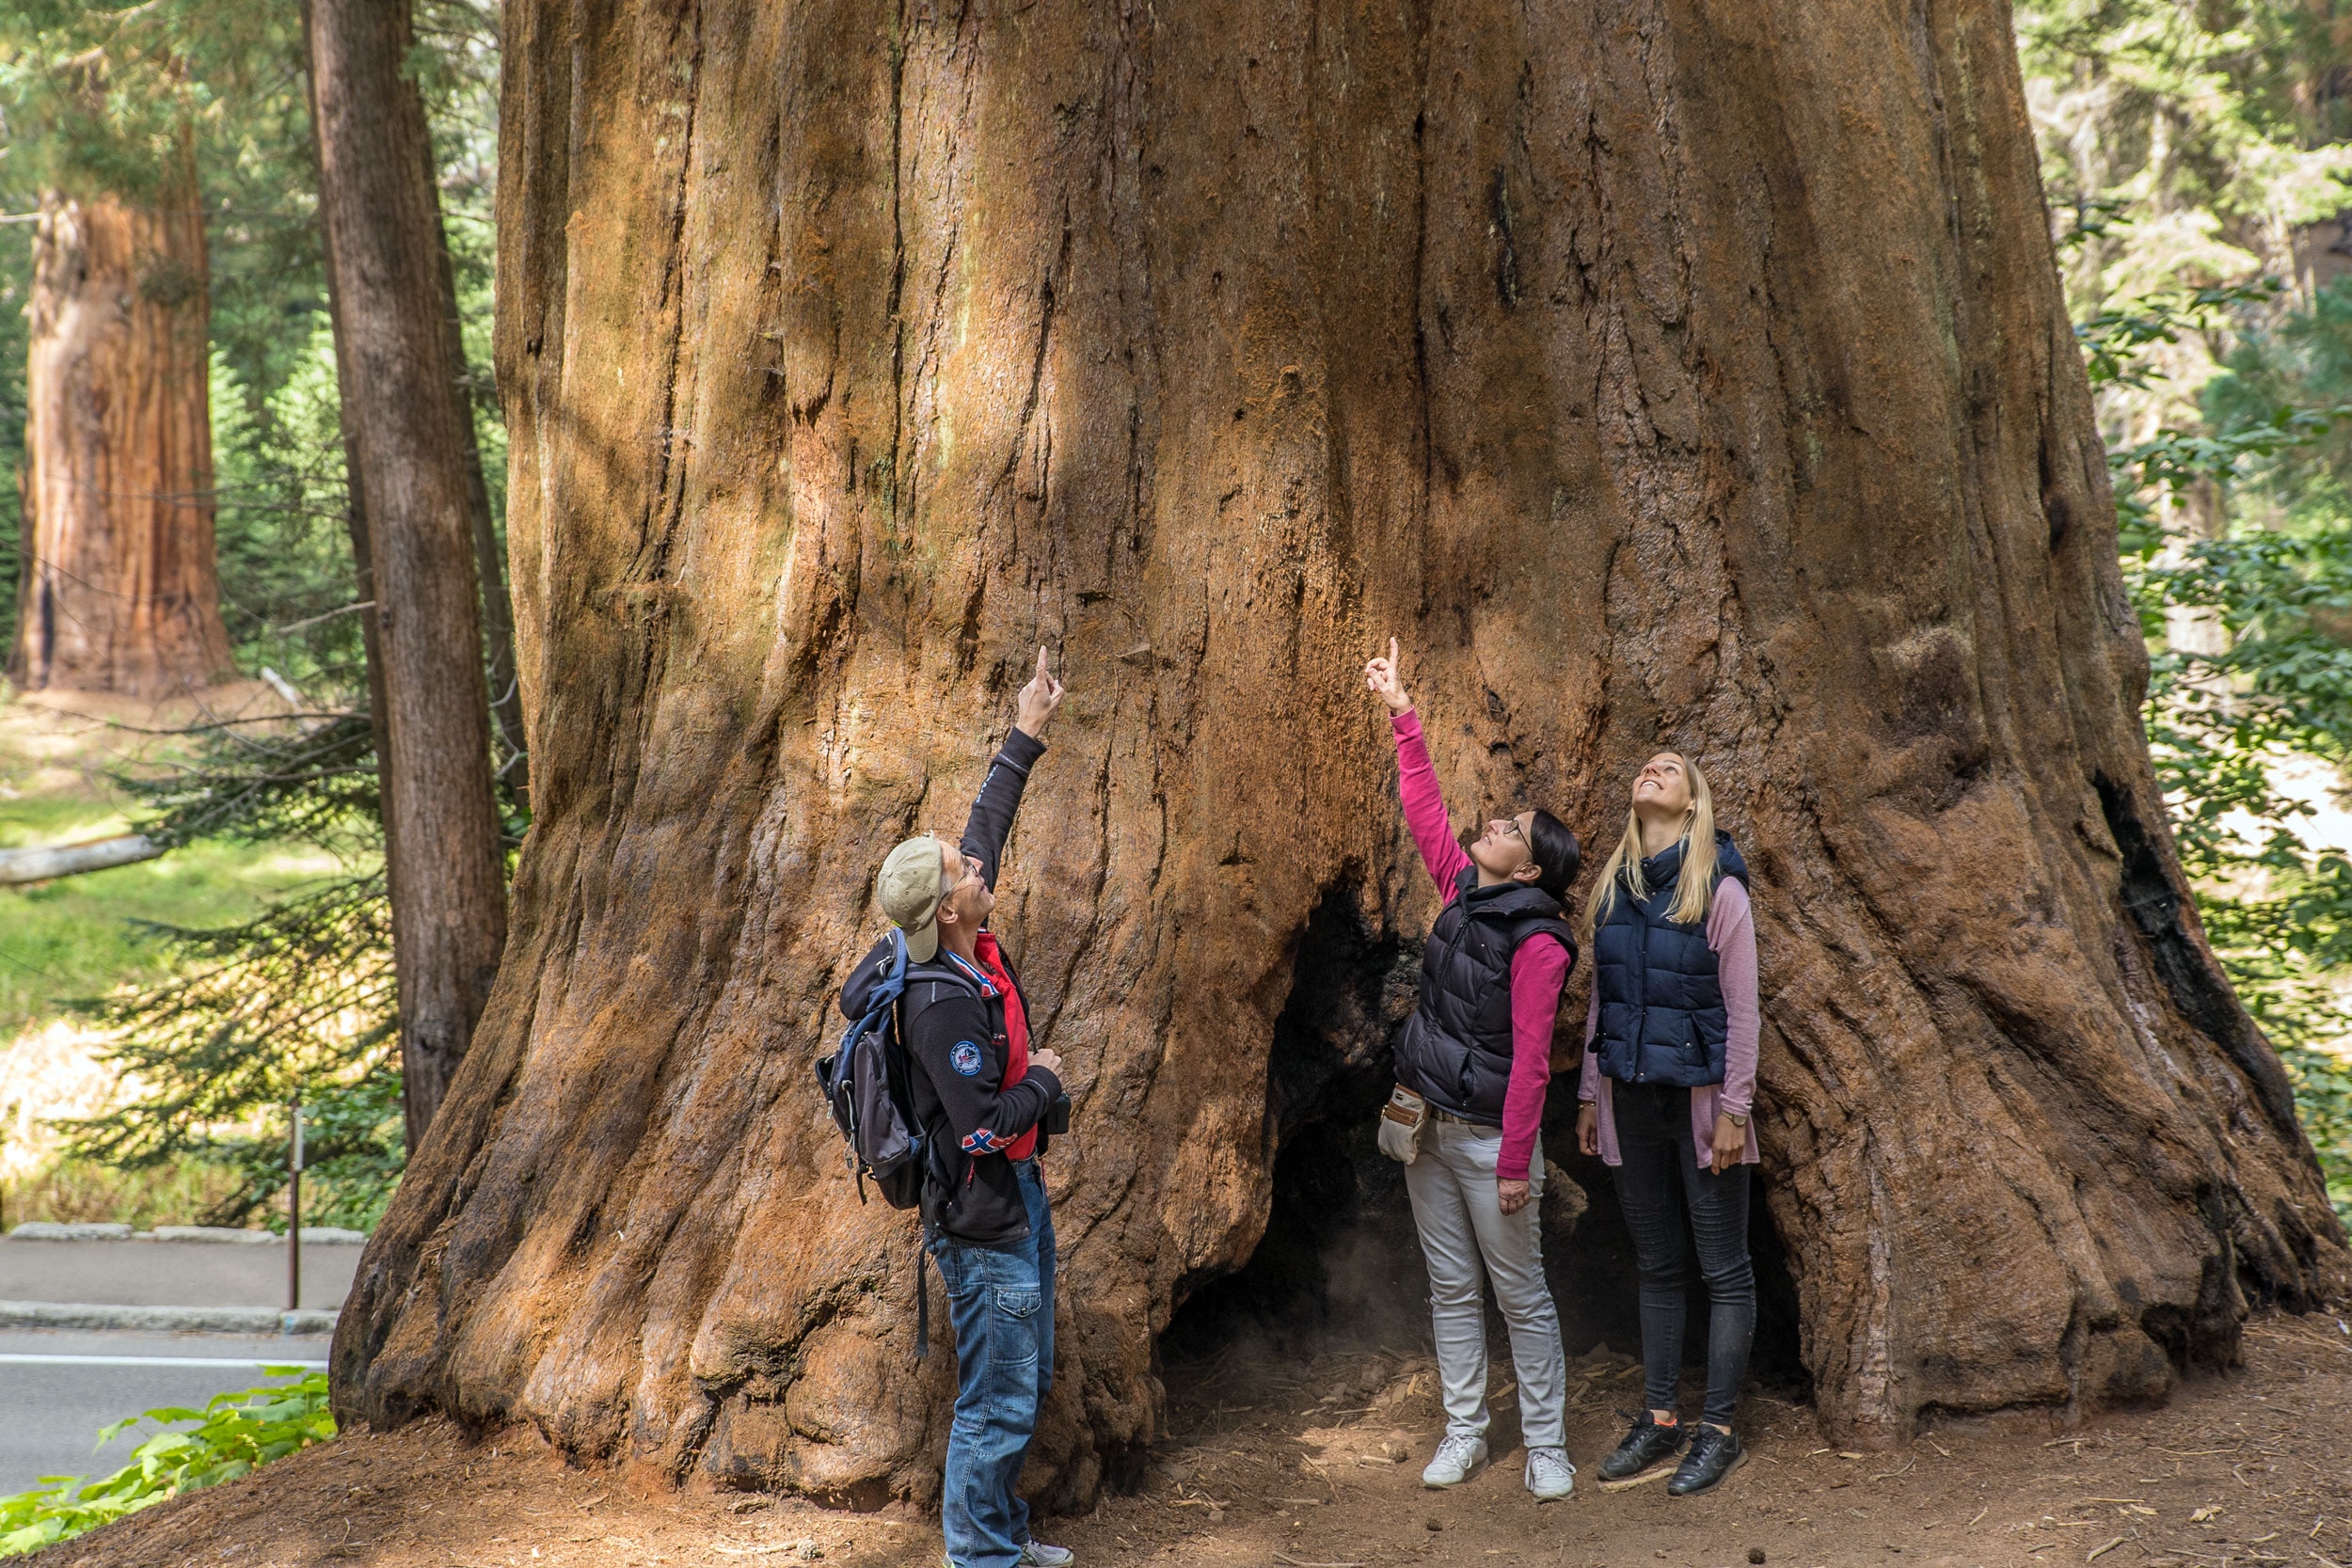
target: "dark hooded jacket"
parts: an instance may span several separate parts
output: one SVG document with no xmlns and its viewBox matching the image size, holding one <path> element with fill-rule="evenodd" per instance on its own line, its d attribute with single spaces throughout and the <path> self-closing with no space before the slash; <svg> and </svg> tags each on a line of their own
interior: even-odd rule
<svg viewBox="0 0 2352 1568">
<path fill-rule="evenodd" d="M 1708 943 L 1704 921 L 1677 925 L 1665 917 L 1677 896 L 1684 844 L 1680 841 L 1640 863 L 1648 896 L 1634 899 L 1622 871 L 1594 932 L 1594 982 L 1600 1005 L 1594 1044 L 1602 1072 L 1619 1082 L 1687 1086 L 1723 1084 L 1726 1071 L 1727 1015 L 1718 978 L 1717 956 Z M 1748 885 L 1747 867 L 1729 833 L 1716 830 L 1716 885 L 1727 875 Z"/>
<path fill-rule="evenodd" d="M 1029 1235 L 1026 1208 L 1005 1148 L 1037 1123 L 1064 1089 L 1054 1073 L 1031 1061 L 1023 1079 L 1005 1085 L 1009 1049 L 1003 999 L 989 997 L 942 953 L 927 963 L 910 965 L 898 1011 L 898 1029 L 913 1064 L 909 1098 L 926 1134 L 931 1165 L 921 1206 L 927 1230 L 969 1245 L 1006 1246 Z M 1002 855 L 1032 765 L 1044 750 L 1043 743 L 1016 729 L 1007 737 L 971 809 L 961 849 L 982 863 L 984 880 L 993 890 Z M 892 950 L 887 938 L 863 959 L 841 992 L 844 1015 L 859 1018 Z"/>
</svg>

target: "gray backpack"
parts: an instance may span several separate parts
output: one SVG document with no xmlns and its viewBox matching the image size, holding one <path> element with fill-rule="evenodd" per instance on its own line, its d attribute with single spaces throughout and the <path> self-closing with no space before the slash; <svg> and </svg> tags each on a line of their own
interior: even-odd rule
<svg viewBox="0 0 2352 1568">
<path fill-rule="evenodd" d="M 905 990 L 909 958 L 903 934 L 894 929 L 857 967 L 843 989 L 840 1006 L 851 1021 L 835 1053 L 815 1064 L 819 1087 L 834 1121 L 849 1147 L 848 1159 L 856 1177 L 861 1203 L 866 1201 L 866 1182 L 870 1177 L 888 1206 L 904 1211 L 920 1205 L 928 1164 L 927 1138 L 914 1113 L 910 1089 L 911 1063 L 898 1030 L 897 1006 Z"/>
</svg>

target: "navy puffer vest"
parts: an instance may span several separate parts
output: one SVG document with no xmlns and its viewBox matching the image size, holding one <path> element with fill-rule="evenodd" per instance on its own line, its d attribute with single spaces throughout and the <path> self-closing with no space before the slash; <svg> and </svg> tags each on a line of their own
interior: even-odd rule
<svg viewBox="0 0 2352 1568">
<path fill-rule="evenodd" d="M 1516 881 L 1480 889 L 1475 866 L 1461 872 L 1456 896 L 1441 912 L 1423 949 L 1419 1005 L 1399 1037 L 1396 1052 L 1397 1081 L 1448 1112 L 1483 1124 L 1501 1127 L 1513 1052 L 1510 980 L 1511 958 L 1521 942 L 1540 933 L 1557 936 L 1574 964 L 1577 948 L 1557 899 L 1529 885 Z"/>
<path fill-rule="evenodd" d="M 1615 1081 L 1685 1086 L 1723 1084 L 1725 1076 L 1727 1017 L 1720 987 L 1716 955 L 1708 943 L 1704 922 L 1675 924 L 1665 917 L 1677 896 L 1684 847 L 1680 842 L 1641 863 L 1642 875 L 1650 892 L 1646 899 L 1633 899 L 1622 874 L 1595 933 L 1594 981 L 1600 1001 L 1595 1045 L 1602 1070 Z M 1747 868 L 1727 832 L 1716 831 L 1717 886 L 1725 875 L 1748 882 Z"/>
</svg>

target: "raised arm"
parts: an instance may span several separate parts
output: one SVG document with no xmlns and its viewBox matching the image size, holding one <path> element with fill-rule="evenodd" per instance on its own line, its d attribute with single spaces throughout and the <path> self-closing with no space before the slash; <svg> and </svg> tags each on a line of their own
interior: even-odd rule
<svg viewBox="0 0 2352 1568">
<path fill-rule="evenodd" d="M 1041 735 L 1062 701 L 1063 688 L 1047 671 L 1044 649 L 1040 649 L 1035 674 L 1019 695 L 1015 726 L 997 754 L 972 807 L 961 844 L 962 852 L 982 862 L 984 880 L 993 891 L 995 885 L 1004 844 L 1010 832 L 1032 765 L 1045 749 Z"/>
<path fill-rule="evenodd" d="M 1419 721 L 1398 674 L 1397 641 L 1391 637 L 1388 657 L 1370 659 L 1365 668 L 1366 687 L 1390 707 L 1398 757 L 1399 786 L 1407 824 L 1430 875 L 1447 899 L 1453 896 L 1459 875 L 1470 863 L 1452 832 L 1437 777 L 1424 743 Z"/>
</svg>

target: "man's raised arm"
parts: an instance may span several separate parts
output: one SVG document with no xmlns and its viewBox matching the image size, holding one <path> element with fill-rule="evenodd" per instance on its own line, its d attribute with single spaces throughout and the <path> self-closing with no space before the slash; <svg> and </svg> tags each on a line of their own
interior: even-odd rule
<svg viewBox="0 0 2352 1568">
<path fill-rule="evenodd" d="M 1035 673 L 1019 694 L 1015 726 L 998 752 L 973 804 L 961 843 L 961 852 L 982 862 L 984 881 L 993 891 L 1004 846 L 1020 804 L 1031 767 L 1045 749 L 1041 735 L 1062 701 L 1063 688 L 1047 671 L 1045 650 L 1040 647 Z"/>
</svg>

